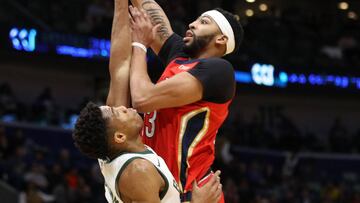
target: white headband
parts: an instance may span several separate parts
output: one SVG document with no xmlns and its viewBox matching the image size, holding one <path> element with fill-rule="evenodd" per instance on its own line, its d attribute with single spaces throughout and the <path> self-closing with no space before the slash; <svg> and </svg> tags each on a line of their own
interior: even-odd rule
<svg viewBox="0 0 360 203">
<path fill-rule="evenodd" d="M 235 47 L 235 39 L 233 30 L 229 22 L 224 15 L 220 12 L 216 10 L 211 10 L 202 14 L 201 16 L 208 16 L 212 18 L 216 23 L 220 29 L 222 33 L 223 34 L 228 37 L 228 40 L 226 46 L 226 53 L 223 55 L 226 55 L 234 51 Z"/>
</svg>

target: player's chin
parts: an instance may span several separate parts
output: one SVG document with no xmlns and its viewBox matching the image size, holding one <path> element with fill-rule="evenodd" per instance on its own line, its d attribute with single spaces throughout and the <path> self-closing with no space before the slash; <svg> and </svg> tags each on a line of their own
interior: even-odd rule
<svg viewBox="0 0 360 203">
<path fill-rule="evenodd" d="M 138 126 L 140 127 L 138 128 L 142 128 L 144 123 L 141 116 L 138 114 L 137 115 L 135 121 L 137 125 Z"/>
</svg>

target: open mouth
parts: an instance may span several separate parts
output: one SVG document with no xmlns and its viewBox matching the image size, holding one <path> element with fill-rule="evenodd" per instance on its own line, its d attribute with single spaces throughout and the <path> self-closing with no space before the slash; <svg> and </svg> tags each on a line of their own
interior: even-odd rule
<svg viewBox="0 0 360 203">
<path fill-rule="evenodd" d="M 187 30 L 185 36 L 188 37 L 193 37 L 193 32 L 191 30 Z"/>
<path fill-rule="evenodd" d="M 191 30 L 187 30 L 186 34 L 185 32 L 185 38 L 184 36 L 183 40 L 185 43 L 189 41 L 194 35 L 194 34 Z"/>
</svg>

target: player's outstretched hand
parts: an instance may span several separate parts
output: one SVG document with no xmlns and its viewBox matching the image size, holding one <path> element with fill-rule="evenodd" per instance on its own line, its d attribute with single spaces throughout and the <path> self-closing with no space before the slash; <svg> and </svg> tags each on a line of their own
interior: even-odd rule
<svg viewBox="0 0 360 203">
<path fill-rule="evenodd" d="M 214 173 L 208 182 L 204 185 L 200 187 L 198 185 L 195 179 L 194 183 L 193 181 L 193 186 L 191 203 L 218 203 L 221 197 L 222 191 L 222 185 L 220 182 L 220 176 L 221 172 L 219 170 Z"/>
<path fill-rule="evenodd" d="M 148 16 L 144 10 L 139 10 L 138 8 L 131 6 L 129 6 L 129 10 L 131 15 L 130 21 L 130 25 L 132 32 L 132 41 L 134 42 L 138 42 L 144 45 L 148 48 L 154 40 L 158 29 L 160 27 L 160 23 L 154 26 L 151 21 L 150 17 Z"/>
</svg>

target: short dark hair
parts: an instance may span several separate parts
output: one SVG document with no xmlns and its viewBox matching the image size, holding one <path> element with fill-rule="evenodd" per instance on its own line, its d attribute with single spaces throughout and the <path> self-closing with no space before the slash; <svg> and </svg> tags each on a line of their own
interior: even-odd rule
<svg viewBox="0 0 360 203">
<path fill-rule="evenodd" d="M 216 8 L 215 10 L 216 10 L 223 14 L 225 17 L 229 22 L 233 30 L 235 39 L 235 47 L 232 53 L 236 52 L 239 48 L 244 36 L 244 31 L 242 26 L 239 21 L 239 17 L 227 11 L 220 8 Z"/>
<path fill-rule="evenodd" d="M 106 159 L 108 155 L 109 149 L 107 135 L 107 121 L 103 117 L 100 107 L 90 101 L 81 111 L 79 116 L 76 122 L 74 131 L 72 136 L 74 141 L 75 145 L 82 153 L 91 158 L 102 159 Z"/>
</svg>

